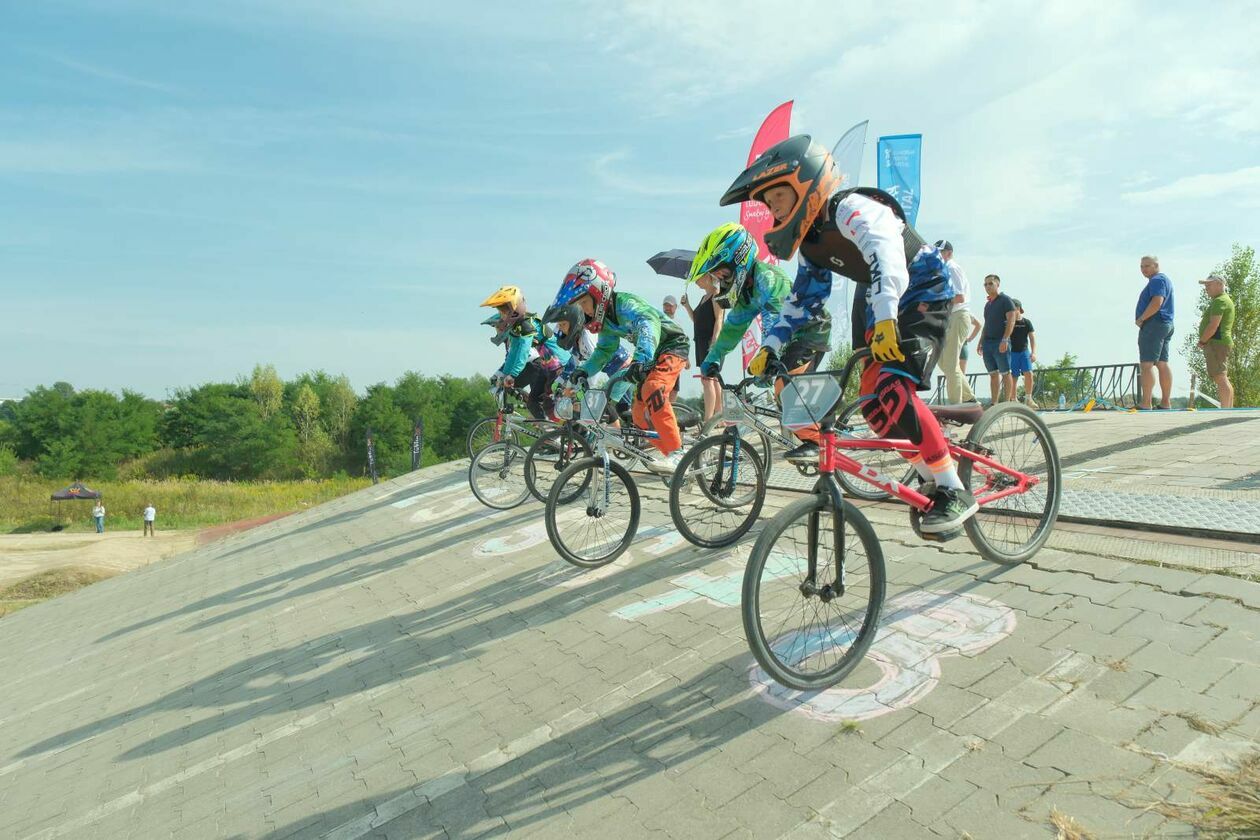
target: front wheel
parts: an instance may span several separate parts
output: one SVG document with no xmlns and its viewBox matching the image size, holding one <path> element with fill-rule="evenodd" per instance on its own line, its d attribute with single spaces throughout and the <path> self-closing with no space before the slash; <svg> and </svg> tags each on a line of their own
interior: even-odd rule
<svg viewBox="0 0 1260 840">
<path fill-rule="evenodd" d="M 756 449 L 732 434 L 709 438 L 694 446 L 680 462 L 671 480 L 669 501 L 671 517 L 680 534 L 691 543 L 704 548 L 720 548 L 734 543 L 748 531 L 758 519 L 765 499 L 765 474 Z"/>
<path fill-rule="evenodd" d="M 529 489 L 525 479 L 527 452 L 513 443 L 500 442 L 491 444 L 480 451 L 470 464 L 469 473 L 469 484 L 475 496 L 482 504 L 495 509 L 504 510 L 513 508 L 524 502 L 529 496 Z"/>
<path fill-rule="evenodd" d="M 987 409 L 971 429 L 962 447 L 958 472 L 960 478 L 980 504 L 980 510 L 963 524 L 966 532 L 979 553 L 987 559 L 1004 564 L 1017 564 L 1030 559 L 1048 539 L 1058 514 L 1062 490 L 1061 467 L 1055 443 L 1047 426 L 1035 412 L 1019 403 L 1007 402 Z M 1036 480 L 1019 493 L 1019 480 L 1012 472 L 1022 473 Z M 1002 469 L 968 457 L 972 452 L 997 463 Z"/>
<path fill-rule="evenodd" d="M 804 692 L 832 687 L 857 666 L 876 636 L 885 592 L 885 567 L 881 547 L 871 525 L 856 507 L 845 500 L 841 511 L 833 507 L 828 494 L 814 494 L 783 509 L 767 526 L 754 545 L 744 575 L 741 609 L 744 628 L 752 652 L 765 673 L 784 686 Z"/>
<path fill-rule="evenodd" d="M 759 456 L 763 476 L 768 480 L 771 464 L 771 441 L 768 435 L 752 426 L 741 422 L 736 427 L 739 431 L 741 437 L 748 446 L 755 447 Z M 722 434 L 724 430 L 722 414 L 715 415 L 701 425 L 698 434 L 700 441 L 716 435 Z"/>
<path fill-rule="evenodd" d="M 518 437 L 514 429 L 510 428 L 506 415 L 501 419 L 497 416 L 486 417 L 476 422 L 468 433 L 466 447 L 469 459 L 475 458 L 478 453 L 491 444 L 504 441 L 519 445 Z"/>
<path fill-rule="evenodd" d="M 574 461 L 556 479 L 548 496 L 545 514 L 545 524 L 550 543 L 566 561 L 583 568 L 595 568 L 613 562 L 628 548 L 637 530 L 640 517 L 640 501 L 636 485 L 629 472 L 615 461 L 595 457 Z"/>
</svg>

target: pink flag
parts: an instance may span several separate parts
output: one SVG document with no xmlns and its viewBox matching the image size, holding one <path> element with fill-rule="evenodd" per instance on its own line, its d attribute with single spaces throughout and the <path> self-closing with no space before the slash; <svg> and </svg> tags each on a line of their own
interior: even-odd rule
<svg viewBox="0 0 1260 840">
<path fill-rule="evenodd" d="M 766 149 L 788 138 L 792 105 L 790 100 L 775 108 L 765 119 L 754 139 L 749 155 L 747 165 L 751 165 Z M 764 235 L 774 224 L 772 215 L 763 203 L 754 200 L 741 203 L 740 222 L 753 236 L 758 246 L 759 259 L 772 263 L 778 262 L 768 251 L 764 241 Z M 762 327 L 759 315 L 742 338 L 743 364 L 745 368 L 760 346 Z"/>
</svg>

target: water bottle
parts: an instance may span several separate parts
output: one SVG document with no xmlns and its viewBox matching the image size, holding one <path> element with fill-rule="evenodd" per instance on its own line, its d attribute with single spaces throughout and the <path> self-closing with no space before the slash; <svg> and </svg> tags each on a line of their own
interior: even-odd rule
<svg viewBox="0 0 1260 840">
<path fill-rule="evenodd" d="M 1065 410 L 1066 402 L 1064 394 L 1060 393 L 1058 400 L 1058 408 L 1060 411 Z"/>
</svg>

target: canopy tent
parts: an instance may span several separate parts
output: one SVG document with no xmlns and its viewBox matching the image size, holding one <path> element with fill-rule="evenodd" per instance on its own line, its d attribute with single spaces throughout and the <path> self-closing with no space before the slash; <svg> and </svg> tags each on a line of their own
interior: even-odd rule
<svg viewBox="0 0 1260 840">
<path fill-rule="evenodd" d="M 51 495 L 51 500 L 56 501 L 61 501 L 81 499 L 99 499 L 103 497 L 100 492 L 92 490 L 80 482 L 75 482 L 67 487 L 57 491 Z"/>
</svg>

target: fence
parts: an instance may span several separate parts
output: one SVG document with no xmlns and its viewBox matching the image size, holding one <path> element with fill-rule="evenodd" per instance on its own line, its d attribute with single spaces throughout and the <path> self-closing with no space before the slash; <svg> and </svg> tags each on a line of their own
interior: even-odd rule
<svg viewBox="0 0 1260 840">
<path fill-rule="evenodd" d="M 1135 407 L 1139 387 L 1139 365 L 1135 363 L 1062 368 L 1044 368 L 1033 371 L 1033 398 L 1045 408 L 1057 407 L 1060 393 L 1067 408 L 1078 407 L 1093 399 L 1105 406 L 1109 404 L 1125 408 Z M 969 386 L 978 398 L 989 391 L 989 373 L 971 373 L 966 376 Z M 932 403 L 945 403 L 944 376 L 938 376 Z M 1017 388 L 1023 385 L 1021 376 L 1017 382 Z"/>
</svg>

